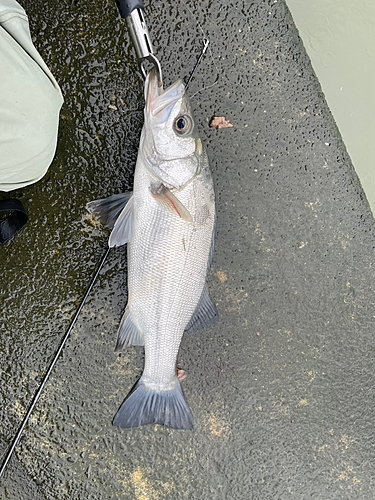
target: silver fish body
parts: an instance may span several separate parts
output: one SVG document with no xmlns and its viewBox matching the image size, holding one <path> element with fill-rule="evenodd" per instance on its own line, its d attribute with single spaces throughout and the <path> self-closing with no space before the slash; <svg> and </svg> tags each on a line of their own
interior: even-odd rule
<svg viewBox="0 0 375 500">
<path fill-rule="evenodd" d="M 195 128 L 189 101 L 185 94 L 184 85 L 179 81 L 164 92 L 157 85 L 156 74 L 152 71 L 148 76 L 145 86 L 145 124 L 142 132 L 132 195 L 122 201 L 127 204 L 116 219 L 109 242 L 112 247 L 128 242 L 128 303 L 120 325 L 116 350 L 136 344 L 145 346 L 145 363 L 143 375 L 133 390 L 125 400 L 115 417 L 114 424 L 120 427 L 134 427 L 150 423 L 157 423 L 176 428 L 193 428 L 192 416 L 182 393 L 176 373 L 176 359 L 184 331 L 198 329 L 213 322 L 216 311 L 208 295 L 206 279 L 212 256 L 215 219 L 215 203 L 213 183 L 207 157 Z M 102 213 L 121 209 L 120 195 L 115 195 L 109 209 L 103 199 L 88 205 L 94 214 L 104 217 Z"/>
</svg>

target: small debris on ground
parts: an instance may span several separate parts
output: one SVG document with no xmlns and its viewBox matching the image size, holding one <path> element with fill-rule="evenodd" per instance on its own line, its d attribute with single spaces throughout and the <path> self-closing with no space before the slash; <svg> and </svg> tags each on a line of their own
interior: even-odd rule
<svg viewBox="0 0 375 500">
<path fill-rule="evenodd" d="M 176 371 L 177 371 L 177 375 L 179 382 L 183 382 L 186 379 L 187 375 L 186 371 L 182 368 L 180 364 L 177 364 Z"/>
<path fill-rule="evenodd" d="M 211 120 L 210 125 L 211 127 L 215 127 L 218 129 L 224 128 L 228 128 L 233 127 L 233 124 L 230 123 L 228 119 L 227 121 L 224 116 L 220 117 L 215 117 Z"/>
</svg>

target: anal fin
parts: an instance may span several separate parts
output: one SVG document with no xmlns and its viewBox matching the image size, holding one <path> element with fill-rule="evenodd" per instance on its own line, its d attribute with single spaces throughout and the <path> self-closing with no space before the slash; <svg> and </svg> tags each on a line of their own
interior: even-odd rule
<svg viewBox="0 0 375 500">
<path fill-rule="evenodd" d="M 124 348 L 134 345 L 144 346 L 144 340 L 142 332 L 138 328 L 135 323 L 132 316 L 130 307 L 127 306 L 124 314 L 119 325 L 117 343 L 116 342 L 115 352 L 119 352 Z"/>
<path fill-rule="evenodd" d="M 209 295 L 208 287 L 207 283 L 205 283 L 200 299 L 195 311 L 190 320 L 190 321 L 185 329 L 185 332 L 190 333 L 194 333 L 199 330 L 213 325 L 217 321 L 218 315 L 216 308 L 211 299 Z"/>
</svg>

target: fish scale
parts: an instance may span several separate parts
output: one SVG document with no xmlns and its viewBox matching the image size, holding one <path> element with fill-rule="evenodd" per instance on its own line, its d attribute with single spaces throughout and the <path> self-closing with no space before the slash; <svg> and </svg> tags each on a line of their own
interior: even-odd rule
<svg viewBox="0 0 375 500">
<path fill-rule="evenodd" d="M 168 386 L 175 376 L 176 356 L 183 332 L 195 309 L 205 282 L 208 257 L 211 243 L 215 211 L 212 196 L 213 190 L 196 189 L 196 184 L 201 185 L 201 176 L 197 176 L 180 194 L 181 201 L 186 200 L 186 205 L 191 213 L 195 213 L 203 205 L 211 204 L 212 214 L 208 219 L 206 225 L 199 226 L 179 219 L 176 214 L 163 210 L 152 197 L 149 187 L 153 180 L 141 162 L 137 166 L 134 187 L 134 223 L 135 233 L 128 247 L 129 277 L 128 287 L 130 296 L 129 305 L 135 321 L 143 332 L 145 340 L 145 355 L 146 361 L 144 375 L 150 378 L 161 385 Z M 185 241 L 185 251 L 181 241 Z"/>
</svg>

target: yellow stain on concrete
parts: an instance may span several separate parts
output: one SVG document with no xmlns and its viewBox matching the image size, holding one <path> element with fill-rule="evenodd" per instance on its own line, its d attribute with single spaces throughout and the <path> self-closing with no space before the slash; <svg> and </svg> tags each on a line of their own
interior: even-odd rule
<svg viewBox="0 0 375 500">
<path fill-rule="evenodd" d="M 319 205 L 320 205 L 319 199 L 317 197 L 315 202 L 306 202 L 304 203 L 305 207 L 309 208 L 313 211 L 317 210 L 316 209 L 316 206 Z"/>
<path fill-rule="evenodd" d="M 25 410 L 23 406 L 18 402 L 20 401 L 15 401 L 13 405 L 13 408 L 14 410 L 20 418 L 23 418 L 25 414 Z"/>
<path fill-rule="evenodd" d="M 261 240 L 259 241 L 263 242 L 265 241 L 265 240 L 262 230 L 261 231 L 260 226 L 257 222 L 256 227 L 254 231 L 255 233 L 261 236 Z"/>
<path fill-rule="evenodd" d="M 299 408 L 302 407 L 303 407 L 307 405 L 307 400 L 305 399 L 303 399 L 295 406 Z"/>
<path fill-rule="evenodd" d="M 132 474 L 132 481 L 134 486 L 136 499 L 139 500 L 147 500 L 164 499 L 166 496 L 171 494 L 173 490 L 173 485 L 168 482 L 153 481 L 151 477 L 151 471 L 145 470 L 139 466 Z"/>
<path fill-rule="evenodd" d="M 352 488 L 357 486 L 361 481 L 361 480 L 357 478 L 353 469 L 353 467 L 348 464 L 345 463 L 341 465 L 343 465 L 343 469 L 338 473 L 333 481 L 334 483 L 339 482 L 345 482 L 347 487 L 347 489 L 351 490 Z"/>
<path fill-rule="evenodd" d="M 218 271 L 216 274 L 216 275 L 219 279 L 221 283 L 224 283 L 228 279 L 226 275 L 223 271 Z"/>
<path fill-rule="evenodd" d="M 343 453 L 349 448 L 351 444 L 355 442 L 355 440 L 349 436 L 343 435 L 340 440 L 338 448 L 339 447 L 343 449 L 342 451 Z"/>
<path fill-rule="evenodd" d="M 227 439 L 230 433 L 230 428 L 228 424 L 221 419 L 218 419 L 216 415 L 212 412 L 208 418 L 208 420 L 207 424 L 209 428 L 212 435 L 226 439 Z"/>
<path fill-rule="evenodd" d="M 133 472 L 132 476 L 132 480 L 134 484 L 135 490 L 135 492 L 137 500 L 149 500 L 150 497 L 148 495 L 150 492 L 150 487 L 148 483 L 147 479 L 144 478 L 144 475 L 139 466 L 136 471 Z"/>
<path fill-rule="evenodd" d="M 329 448 L 329 445 L 325 444 L 323 445 L 322 446 L 318 448 L 318 452 L 322 452 L 323 451 L 327 448 Z"/>
</svg>

